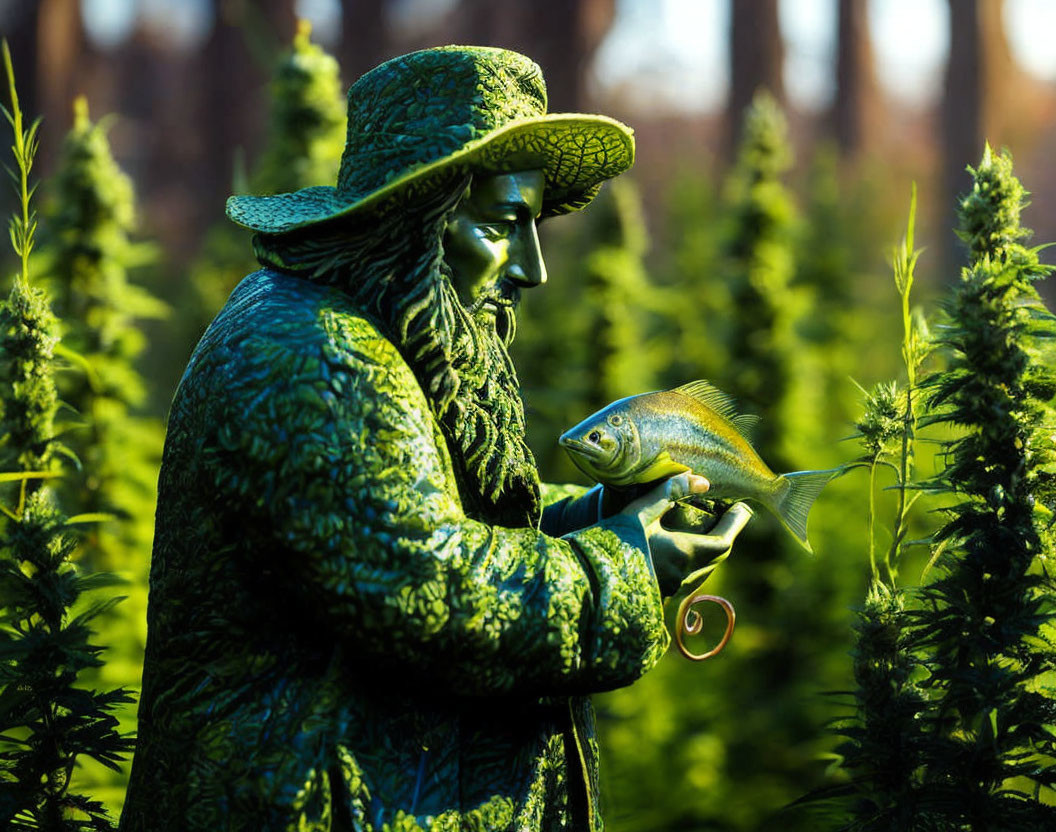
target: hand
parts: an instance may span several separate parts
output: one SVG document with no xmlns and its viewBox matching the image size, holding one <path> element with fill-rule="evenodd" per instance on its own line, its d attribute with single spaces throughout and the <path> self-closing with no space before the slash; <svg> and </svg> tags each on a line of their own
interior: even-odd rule
<svg viewBox="0 0 1056 832">
<path fill-rule="evenodd" d="M 648 540 L 655 572 L 663 596 L 673 595 L 682 583 L 691 580 L 698 583 L 729 555 L 734 541 L 752 515 L 751 509 L 743 503 L 735 503 L 707 534 L 670 530 L 661 525 L 661 518 L 677 501 L 691 494 L 706 492 L 710 486 L 706 478 L 686 472 L 670 478 L 626 506 L 620 513 L 636 517 L 641 524 Z"/>
</svg>

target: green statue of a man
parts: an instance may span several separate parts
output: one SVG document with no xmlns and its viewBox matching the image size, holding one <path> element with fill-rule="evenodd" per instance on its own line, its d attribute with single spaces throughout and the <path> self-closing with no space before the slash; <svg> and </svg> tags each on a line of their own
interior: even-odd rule
<svg viewBox="0 0 1056 832">
<path fill-rule="evenodd" d="M 200 340 L 172 404 L 159 492 L 138 742 L 121 828 L 125 832 L 367 830 L 598 830 L 597 749 L 588 694 L 629 684 L 655 665 L 669 643 L 660 603 L 684 578 L 727 552 L 748 515 L 731 509 L 709 535 L 670 532 L 658 520 L 677 498 L 708 488 L 703 478 L 682 474 L 623 507 L 596 488 L 579 496 L 541 485 L 528 447 L 515 372 L 507 352 L 519 293 L 547 280 L 535 226 L 538 219 L 580 209 L 633 161 L 632 133 L 621 123 L 601 116 L 548 114 L 541 70 L 523 55 L 492 48 L 444 47 L 395 58 L 361 77 L 350 89 L 348 138 L 337 185 L 266 197 L 232 197 L 228 216 L 252 230 L 261 269 L 245 278 Z"/>
</svg>

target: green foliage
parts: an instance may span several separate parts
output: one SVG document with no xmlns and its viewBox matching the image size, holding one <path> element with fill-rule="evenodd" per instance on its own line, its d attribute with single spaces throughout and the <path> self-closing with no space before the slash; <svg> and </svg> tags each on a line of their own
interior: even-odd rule
<svg viewBox="0 0 1056 832">
<path fill-rule="evenodd" d="M 973 264 L 987 257 L 991 258 L 1005 256 L 1019 247 L 1018 240 L 1029 237 L 1031 232 L 1020 225 L 1021 210 L 1026 206 L 1027 193 L 1012 172 L 1012 158 L 1007 152 L 994 155 L 990 147 L 986 144 L 980 166 L 976 170 L 969 169 L 973 176 L 972 190 L 962 199 L 959 208 L 960 228 L 957 233 L 968 245 L 970 260 Z"/>
<path fill-rule="evenodd" d="M 630 179 L 621 179 L 611 183 L 591 214 L 594 246 L 585 259 L 583 277 L 585 281 L 584 303 L 589 311 L 588 330 L 594 334 L 587 342 L 588 387 L 583 398 L 588 408 L 599 408 L 626 395 L 647 390 L 654 381 L 660 361 L 656 346 L 647 339 L 647 313 L 655 303 L 651 295 L 653 290 L 646 275 L 643 260 L 648 244 L 638 191 Z"/>
<path fill-rule="evenodd" d="M 83 422 L 68 433 L 67 443 L 81 462 L 82 470 L 63 490 L 64 501 L 78 512 L 119 514 L 139 521 L 103 526 L 86 547 L 86 563 L 101 569 L 129 569 L 131 560 L 144 562 L 150 539 L 149 522 L 144 528 L 143 517 L 150 514 L 162 442 L 161 425 L 134 414 L 144 403 L 147 391 L 134 365 L 146 343 L 134 320 L 164 315 L 165 307 L 140 287 L 128 282 L 128 268 L 143 261 L 145 249 L 128 239 L 136 221 L 132 183 L 113 160 L 103 127 L 90 123 L 85 100 L 76 101 L 74 124 L 64 143 L 58 169 L 50 188 L 52 209 L 47 216 L 49 266 L 48 273 L 64 327 L 63 345 L 66 354 L 75 353 L 75 370 L 62 377 L 62 400 L 76 412 Z"/>
<path fill-rule="evenodd" d="M 837 466 L 842 460 L 842 447 L 832 442 L 832 430 L 840 431 L 855 420 L 857 409 L 854 390 L 846 380 L 867 370 L 882 375 L 890 358 L 884 351 L 894 330 L 892 318 L 875 312 L 886 307 L 886 281 L 877 273 L 871 252 L 884 224 L 872 183 L 859 167 L 841 167 L 835 148 L 824 147 L 815 154 L 807 171 L 804 215 L 798 240 L 793 287 L 804 294 L 803 307 L 810 312 L 798 316 L 797 329 L 801 341 L 796 355 L 797 387 L 793 397 L 802 406 L 827 415 L 802 426 L 809 434 L 804 440 L 822 455 L 810 464 L 815 467 Z"/>
<path fill-rule="evenodd" d="M 40 289 L 30 286 L 23 273 L 14 283 L 6 301 L 0 308 L 0 431 L 0 437 L 6 437 L 0 444 L 0 470 L 49 470 L 58 444 L 55 438 L 54 425 L 57 396 L 51 368 L 51 361 L 58 338 L 56 320 L 51 312 L 46 294 Z"/>
<path fill-rule="evenodd" d="M 33 248 L 37 223 L 31 200 L 37 187 L 29 181 L 38 143 L 39 118 L 25 129 L 17 94 L 9 50 L 5 39 L 3 46 L 3 58 L 8 79 L 11 110 L 0 106 L 14 133 L 12 149 L 16 170 L 5 167 L 14 184 L 20 207 L 10 220 L 11 245 L 21 262 L 21 270 L 16 278 L 7 302 L 0 310 L 0 406 L 0 437 L 11 437 L 0 443 L 0 468 L 14 467 L 24 471 L 46 469 L 55 450 L 53 424 L 56 396 L 48 365 L 56 342 L 55 323 L 44 294 L 29 287 L 29 258 Z M 19 510 L 25 497 L 27 486 L 32 490 L 34 481 L 21 480 Z"/>
<path fill-rule="evenodd" d="M 580 216 L 569 216 L 547 241 L 548 282 L 542 291 L 527 293 L 518 316 L 518 332 L 512 351 L 528 410 L 532 413 L 529 429 L 544 478 L 560 481 L 579 476 L 554 438 L 592 411 L 616 399 L 655 388 L 657 375 L 668 357 L 655 333 L 662 301 L 646 273 L 643 261 L 649 244 L 642 213 L 640 195 L 632 180 L 624 178 L 607 183 L 595 202 Z"/>
<path fill-rule="evenodd" d="M 785 120 L 775 100 L 761 92 L 746 112 L 742 142 L 735 167 L 726 187 L 727 222 L 720 255 L 723 266 L 718 272 L 729 296 L 724 342 L 726 359 L 718 385 L 748 406 L 757 408 L 764 417 L 755 444 L 774 470 L 791 470 L 791 448 L 796 446 L 795 417 L 788 404 L 794 387 L 794 357 L 800 345 L 794 328 L 802 305 L 802 295 L 790 288 L 795 269 L 794 239 L 796 222 L 794 202 L 781 178 L 792 163 Z"/>
<path fill-rule="evenodd" d="M 850 784 L 821 791 L 820 796 L 850 798 L 850 813 L 854 820 L 844 828 L 872 832 L 909 832 L 941 827 L 929 826 L 929 813 L 917 787 L 917 773 L 925 762 L 928 749 L 922 733 L 922 719 L 929 700 L 920 686 L 921 664 L 913 649 L 911 637 L 912 615 L 905 608 L 905 593 L 875 578 L 855 622 L 856 643 L 852 653 L 855 687 L 853 694 L 854 717 L 838 725 L 845 740 L 837 749 L 837 759 L 852 778 Z"/>
<path fill-rule="evenodd" d="M 0 432 L 3 465 L 22 469 L 0 475 L 0 482 L 13 482 L 19 491 L 14 507 L 2 506 L 6 520 L 0 521 L 0 823 L 13 830 L 113 829 L 103 804 L 70 791 L 70 776 L 80 757 L 90 757 L 113 768 L 131 748 L 132 740 L 117 733 L 113 708 L 131 701 L 126 690 L 86 691 L 75 686 L 82 670 L 99 666 L 101 648 L 90 643 L 88 622 L 121 600 L 113 597 L 74 615 L 71 610 L 85 591 L 114 583 L 108 575 L 83 576 L 69 560 L 76 543 L 66 532 L 70 523 L 53 505 L 43 481 L 51 476 L 54 452 L 65 449 L 54 440 L 54 422 L 57 400 L 51 369 L 57 329 L 45 292 L 29 285 L 28 265 L 35 229 L 28 176 L 35 147 L 35 126 L 24 133 L 6 40 L 2 48 L 11 89 L 12 112 L 6 114 L 16 133 L 15 152 L 21 213 L 13 224 L 12 243 L 23 265 L 6 303 L 0 306 L 0 398 L 3 409 Z"/>
<path fill-rule="evenodd" d="M 725 289 L 713 274 L 719 259 L 722 225 L 717 190 L 704 166 L 683 165 L 666 195 L 662 225 L 663 237 L 657 247 L 657 270 L 663 293 L 664 341 L 671 344 L 671 355 L 662 377 L 664 388 L 675 387 L 695 377 L 717 379 L 724 359 L 722 339 L 717 329 L 728 314 L 729 299 Z"/>
<path fill-rule="evenodd" d="M 921 491 L 909 496 L 914 470 L 919 405 L 917 378 L 928 352 L 927 328 L 921 315 L 913 314 L 910 301 L 920 251 L 914 248 L 916 190 L 914 185 L 905 237 L 892 254 L 894 284 L 900 298 L 903 334 L 901 352 L 905 375 L 904 385 L 883 381 L 864 393 L 864 409 L 855 426 L 864 454 L 847 466 L 869 468 L 869 558 L 871 581 L 864 605 L 858 611 L 855 625 L 856 643 L 852 652 L 855 687 L 850 695 L 851 716 L 837 721 L 834 728 L 843 738 L 834 755 L 851 782 L 812 793 L 807 801 L 827 798 L 844 807 L 851 819 L 845 829 L 880 831 L 929 829 L 929 811 L 918 788 L 917 772 L 924 763 L 928 749 L 923 721 L 928 703 L 927 693 L 921 688 L 922 662 L 913 650 L 913 612 L 907 611 L 905 591 L 896 584 L 912 508 Z M 877 504 L 878 474 L 882 469 L 891 472 L 897 497 L 892 516 L 890 548 L 882 558 L 877 557 Z"/>
<path fill-rule="evenodd" d="M 859 428 L 872 469 L 890 453 L 899 495 L 885 586 L 874 564 L 874 585 L 859 617 L 854 718 L 839 725 L 845 741 L 840 748 L 851 783 L 829 794 L 851 800 L 851 830 L 1013 830 L 1050 828 L 1055 820 L 1052 763 L 1056 755 L 1050 727 L 1056 714 L 1056 699 L 1048 682 L 1056 651 L 1051 629 L 1056 596 L 1044 562 L 1051 556 L 1053 438 L 1051 400 L 1056 391 L 1056 378 L 1039 344 L 1056 336 L 1056 320 L 1044 307 L 1032 283 L 1047 272 L 1033 251 L 1016 242 L 1026 236 L 1017 223 L 1025 192 L 1012 175 L 1008 154 L 994 156 L 987 147 L 971 194 L 962 201 L 962 233 L 972 258 L 948 301 L 939 344 L 947 350 L 948 366 L 917 384 L 914 377 L 928 348 L 927 335 L 908 310 L 914 260 L 911 232 L 895 260 L 896 284 L 903 298 L 903 355 L 909 381 L 904 398 L 881 387 L 870 396 Z M 945 468 L 918 487 L 953 497 L 946 524 L 931 536 L 939 576 L 908 595 L 894 584 L 903 541 L 916 425 L 940 426 L 957 432 L 944 442 Z"/>
<path fill-rule="evenodd" d="M 313 185 L 332 184 L 336 181 L 339 161 L 344 148 L 346 119 L 344 98 L 337 61 L 320 47 L 310 41 L 311 27 L 307 20 L 301 20 L 292 45 L 280 58 L 276 66 L 270 89 L 271 112 L 268 142 L 252 178 L 253 193 L 267 194 L 293 191 Z"/>
<path fill-rule="evenodd" d="M 345 105 L 337 61 L 310 40 L 310 24 L 301 20 L 292 45 L 277 61 L 270 89 L 270 118 L 266 146 L 250 177 L 253 193 L 267 194 L 292 191 L 316 185 L 331 185 L 335 182 L 345 139 Z M 191 297 L 186 301 L 187 317 L 183 323 L 191 345 L 226 300 L 230 292 L 245 275 L 257 267 L 249 242 L 249 235 L 226 219 L 207 233 L 201 258 L 191 267 Z M 179 350 L 181 356 L 190 350 Z"/>
<path fill-rule="evenodd" d="M 1050 626 L 1056 610 L 1054 585 L 1044 564 L 1053 555 L 1049 527 L 1052 514 L 1053 413 L 1050 402 L 1056 391 L 1056 374 L 1039 349 L 1039 339 L 1056 338 L 1056 321 L 1042 303 L 1032 283 L 1051 269 L 1040 264 L 1036 252 L 1016 242 L 1028 233 L 1017 224 L 1025 193 L 1012 175 L 1009 154 L 993 155 L 988 147 L 974 175 L 973 191 L 961 204 L 962 233 L 972 257 L 949 301 L 941 342 L 950 353 L 949 368 L 929 379 L 931 422 L 958 426 L 963 433 L 947 445 L 948 466 L 932 484 L 960 500 L 948 509 L 949 520 L 936 534 L 939 576 L 921 590 L 925 604 L 918 616 L 916 649 L 926 652 L 929 677 L 926 684 L 934 701 L 934 734 L 925 783 L 961 796 L 942 805 L 944 821 L 953 829 L 1036 829 L 1052 827 L 1056 813 L 1051 806 L 1056 748 L 1049 727 L 1056 715 L 1056 697 L 1044 681 L 1056 657 Z"/>
<path fill-rule="evenodd" d="M 74 616 L 70 612 L 82 594 L 117 582 L 108 575 L 84 575 L 68 560 L 77 543 L 68 533 L 69 523 L 50 503 L 48 492 L 41 490 L 32 495 L 17 520 L 7 523 L 0 563 L 0 733 L 0 820 L 9 830 L 46 830 L 55 832 L 79 829 L 109 830 L 113 828 L 103 803 L 69 791 L 71 775 L 80 757 L 90 757 L 113 770 L 132 748 L 132 738 L 118 734 L 114 708 L 133 701 L 127 690 L 91 691 L 76 687 L 77 677 L 86 669 L 100 666 L 102 648 L 89 642 L 91 621 L 121 600 L 118 596 L 91 605 Z"/>
<path fill-rule="evenodd" d="M 64 141 L 56 175 L 48 184 L 49 206 L 45 219 L 47 273 L 63 323 L 63 354 L 73 366 L 58 378 L 62 400 L 77 416 L 63 437 L 81 465 L 65 477 L 58 496 L 70 512 L 100 516 L 101 522 L 87 524 L 77 558 L 89 569 L 118 572 L 129 580 L 127 602 L 102 613 L 95 625 L 111 648 L 105 667 L 86 673 L 86 683 L 138 687 L 146 633 L 147 588 L 156 486 L 164 433 L 161 423 L 145 415 L 146 385 L 135 365 L 146 344 L 136 320 L 165 316 L 167 309 L 143 288 L 130 282 L 127 272 L 151 258 L 150 247 L 130 241 L 136 223 L 133 184 L 112 157 L 104 124 L 92 124 L 84 98 L 74 102 L 74 125 Z M 119 809 L 128 773 L 90 765 L 77 772 L 76 786 L 97 793 L 115 812 Z M 119 712 L 124 730 L 132 730 L 136 713 L 132 707 Z"/>
<path fill-rule="evenodd" d="M 28 281 L 29 257 L 33 247 L 37 224 L 35 211 L 32 206 L 32 199 L 37 185 L 30 185 L 29 178 L 39 144 L 38 133 L 41 119 L 34 120 L 28 128 L 24 128 L 12 67 L 10 52 L 5 40 L 3 46 L 4 64 L 9 83 L 10 110 L 0 104 L 0 109 L 14 131 L 14 141 L 11 148 L 14 158 L 17 172 L 4 165 L 5 169 L 13 181 L 19 202 L 19 211 L 12 216 L 9 223 L 10 240 L 15 253 L 21 260 L 20 280 Z"/>
</svg>

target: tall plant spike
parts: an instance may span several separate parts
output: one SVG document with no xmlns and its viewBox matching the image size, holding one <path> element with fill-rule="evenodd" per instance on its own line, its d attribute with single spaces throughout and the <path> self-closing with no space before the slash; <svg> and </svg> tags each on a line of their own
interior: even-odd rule
<svg viewBox="0 0 1056 832">
<path fill-rule="evenodd" d="M 793 240 L 796 208 L 781 178 L 792 164 L 785 117 L 775 100 L 760 92 L 746 112 L 742 141 L 734 171 L 727 185 L 729 220 L 722 249 L 729 292 L 729 328 L 726 346 L 728 361 L 718 384 L 745 405 L 756 408 L 764 417 L 756 437 L 759 449 L 779 468 L 791 470 L 797 467 L 788 458 L 796 442 L 795 410 L 787 400 L 794 386 L 793 355 L 798 340 L 794 328 L 802 296 L 790 286 L 794 272 Z"/>
<path fill-rule="evenodd" d="M 293 191 L 311 186 L 335 183 L 345 140 L 345 102 L 337 61 L 311 40 L 311 25 L 301 20 L 293 42 L 276 62 L 270 86 L 270 111 L 266 145 L 249 178 L 252 192 L 262 194 Z M 186 344 L 172 350 L 178 354 L 188 353 L 235 286 L 246 274 L 256 268 L 246 232 L 226 220 L 210 229 L 205 239 L 201 257 L 191 266 L 191 297 L 179 305 Z"/>
<path fill-rule="evenodd" d="M 33 246 L 36 221 L 30 203 L 35 188 L 27 185 L 36 145 L 36 125 L 24 133 L 7 43 L 2 50 L 10 84 L 12 109 L 5 112 L 17 136 L 13 149 L 19 173 L 20 212 L 13 223 L 12 244 L 22 259 L 22 270 L 0 310 L 0 445 L 3 456 L 0 469 L 13 466 L 20 470 L 0 474 L 0 482 L 16 482 L 20 490 L 14 510 L 5 505 L 0 525 L 0 827 L 21 832 L 64 832 L 88 828 L 101 832 L 114 828 L 102 803 L 70 790 L 70 778 L 79 758 L 92 758 L 111 768 L 132 748 L 132 738 L 119 734 L 112 709 L 131 700 L 125 689 L 100 692 L 76 686 L 81 671 L 100 665 L 102 648 L 90 643 L 89 622 L 118 602 L 119 597 L 96 602 L 75 617 L 70 610 L 84 592 L 115 583 L 107 574 L 84 576 L 70 560 L 75 544 L 68 521 L 55 507 L 44 482 L 54 471 L 54 417 L 57 404 L 51 360 L 58 336 L 46 293 L 28 283 L 28 257 Z"/>
<path fill-rule="evenodd" d="M 314 185 L 330 184 L 336 181 L 338 166 L 345 142 L 346 108 L 337 61 L 311 40 L 311 24 L 306 20 L 300 20 L 293 42 L 287 51 L 280 56 L 271 81 L 271 111 L 267 146 L 253 173 L 252 182 L 255 193 L 287 192 Z"/>
<path fill-rule="evenodd" d="M 1038 351 L 1039 338 L 1056 338 L 1056 320 L 1044 307 L 1032 282 L 1051 270 L 1038 262 L 1037 252 L 1018 243 L 1027 233 L 1018 223 L 1026 192 L 1012 174 L 1011 156 L 987 149 L 975 171 L 972 192 L 961 202 L 961 235 L 969 245 L 970 261 L 947 304 L 949 321 L 941 342 L 951 353 L 949 368 L 929 381 L 931 421 L 960 426 L 961 435 L 947 445 L 948 464 L 935 484 L 960 500 L 948 510 L 949 520 L 934 538 L 944 549 L 938 560 L 939 576 L 922 589 L 926 604 L 919 614 L 917 649 L 927 654 L 928 684 L 937 698 L 932 756 L 926 774 L 927 782 L 960 795 L 941 808 L 949 822 L 975 829 L 1056 829 L 1056 773 L 1051 766 L 1056 744 L 1048 727 L 1056 713 L 1056 698 L 1043 682 L 1056 660 L 1050 629 L 1056 613 L 1056 586 L 1043 564 L 1053 555 L 1048 526 L 1053 510 L 1050 469 L 1054 460 L 1051 399 L 1056 393 L 1056 375 Z"/>
<path fill-rule="evenodd" d="M 48 471 L 54 451 L 60 448 L 54 437 L 54 414 L 58 402 L 49 364 L 57 343 L 56 324 L 46 296 L 29 283 L 29 258 L 34 246 L 37 222 L 31 201 L 37 188 L 28 181 L 38 145 L 39 118 L 26 130 L 18 99 L 9 47 L 5 39 L 1 46 L 12 109 L 0 106 L 14 133 L 12 149 L 16 171 L 4 165 L 14 183 L 20 206 L 10 222 L 10 237 L 13 249 L 20 259 L 20 268 L 6 302 L 0 305 L 0 437 L 8 437 L 6 443 L 0 443 L 0 470 Z M 21 514 L 27 496 L 40 486 L 41 479 L 25 477 L 19 480 L 15 514 Z"/>
<path fill-rule="evenodd" d="M 919 251 L 914 248 L 916 188 L 912 190 L 906 234 L 891 254 L 895 288 L 899 295 L 903 324 L 902 355 L 906 379 L 904 388 L 895 382 L 879 383 L 865 393 L 864 412 L 855 425 L 864 453 L 849 466 L 869 468 L 869 557 L 871 577 L 866 597 L 856 616 L 853 658 L 854 688 L 850 694 L 851 717 L 835 721 L 835 732 L 843 738 L 835 753 L 850 783 L 808 795 L 805 802 L 834 798 L 854 821 L 843 829 L 887 831 L 925 829 L 920 823 L 929 796 L 920 791 L 918 773 L 928 749 L 924 718 L 928 705 L 928 694 L 919 684 L 923 663 L 913 650 L 913 611 L 906 607 L 910 597 L 896 582 L 912 499 L 906 497 L 912 476 L 917 417 L 916 378 L 925 355 L 926 330 L 911 312 L 910 298 Z M 883 559 L 876 556 L 876 497 L 878 473 L 882 470 L 893 476 L 897 498 L 890 526 L 891 546 Z"/>
<path fill-rule="evenodd" d="M 12 147 L 17 173 L 5 165 L 5 169 L 14 182 L 20 205 L 20 213 L 13 216 L 10 222 L 10 233 L 12 245 L 21 262 L 20 281 L 29 282 L 29 255 L 32 250 L 37 223 L 35 213 L 30 206 L 37 185 L 30 185 L 29 176 L 39 143 L 38 138 L 40 118 L 35 119 L 28 129 L 24 129 L 22 112 L 19 105 L 10 51 L 5 38 L 2 44 L 4 65 L 9 84 L 10 110 L 0 105 L 5 117 L 12 127 L 14 134 L 14 143 Z"/>
<path fill-rule="evenodd" d="M 102 614 L 94 624 L 101 639 L 110 646 L 106 667 L 86 670 L 84 683 L 93 687 L 116 686 L 139 688 L 146 637 L 147 586 L 157 481 L 164 435 L 162 424 L 144 412 L 147 386 L 136 366 L 146 344 L 137 320 L 165 315 L 168 309 L 130 276 L 154 255 L 151 248 L 130 238 L 137 224 L 133 183 L 113 158 L 107 136 L 107 119 L 92 123 L 85 98 L 74 101 L 74 125 L 63 141 L 56 174 L 48 184 L 41 238 L 48 254 L 46 271 L 63 324 L 64 356 L 78 355 L 75 365 L 58 378 L 61 398 L 75 416 L 64 437 L 81 464 L 80 471 L 70 471 L 57 490 L 62 504 L 72 513 L 93 515 L 102 521 L 84 525 L 77 560 L 88 569 L 118 572 L 127 578 L 126 601 Z M 74 787 L 95 794 L 114 811 L 119 810 L 127 784 L 127 773 L 88 763 L 75 772 Z M 135 726 L 134 708 L 118 711 L 123 731 Z"/>
</svg>

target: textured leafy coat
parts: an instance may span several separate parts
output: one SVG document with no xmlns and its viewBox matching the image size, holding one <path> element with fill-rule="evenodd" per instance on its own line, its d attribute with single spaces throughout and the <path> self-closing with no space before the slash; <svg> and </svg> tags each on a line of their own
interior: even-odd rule
<svg viewBox="0 0 1056 832">
<path fill-rule="evenodd" d="M 634 519 L 619 516 L 582 528 L 571 500 L 550 501 L 537 528 L 503 528 L 464 513 L 447 446 L 414 375 L 390 341 L 339 291 L 265 269 L 246 278 L 201 340 L 174 398 L 160 483 L 138 745 L 120 829 L 129 832 L 177 830 L 549 830 L 601 828 L 597 815 L 597 750 L 588 693 L 629 684 L 656 663 L 667 644 L 660 598 L 642 531 Z"/>
</svg>

